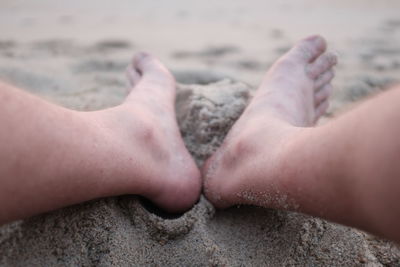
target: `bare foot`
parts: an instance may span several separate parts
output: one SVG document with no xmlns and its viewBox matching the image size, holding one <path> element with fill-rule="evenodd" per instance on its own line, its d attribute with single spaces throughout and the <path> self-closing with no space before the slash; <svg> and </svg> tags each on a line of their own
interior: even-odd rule
<svg viewBox="0 0 400 267">
<path fill-rule="evenodd" d="M 112 186 L 114 192 L 106 192 L 110 195 L 121 194 L 138 194 L 146 197 L 162 208 L 170 212 L 179 212 L 190 208 L 198 200 L 201 189 L 201 183 L 200 172 L 184 145 L 178 127 L 175 114 L 175 80 L 168 70 L 155 58 L 145 53 L 139 53 L 134 59 L 132 65 L 128 67 L 127 74 L 132 86 L 131 92 L 122 105 L 103 111 L 93 113 L 103 131 L 108 132 L 119 151 L 116 159 L 110 154 L 110 159 L 116 161 L 116 167 L 119 171 Z"/>
<path fill-rule="evenodd" d="M 218 208 L 223 208 L 238 204 L 251 204 L 269 207 L 289 209 L 296 205 L 287 197 L 292 189 L 286 185 L 282 185 L 279 180 L 280 173 L 284 171 L 281 167 L 281 155 L 287 146 L 304 127 L 312 126 L 327 110 L 332 87 L 330 83 L 334 76 L 332 68 L 337 62 L 336 56 L 331 53 L 325 53 L 326 43 L 324 39 L 318 36 L 311 36 L 301 41 L 275 63 L 268 72 L 253 99 L 241 117 L 235 124 L 221 147 L 206 163 L 203 169 L 204 175 L 204 188 L 206 197 Z"/>
</svg>

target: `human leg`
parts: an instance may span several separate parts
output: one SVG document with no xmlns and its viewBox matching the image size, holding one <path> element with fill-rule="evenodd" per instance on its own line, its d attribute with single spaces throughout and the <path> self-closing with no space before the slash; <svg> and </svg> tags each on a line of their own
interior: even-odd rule
<svg viewBox="0 0 400 267">
<path fill-rule="evenodd" d="M 130 68 L 129 77 L 134 84 L 131 92 L 123 104 L 109 109 L 93 112 L 77 112 L 53 105 L 6 84 L 1 84 L 0 95 L 0 223 L 4 223 L 61 207 L 100 197 L 125 194 L 138 194 L 147 197 L 166 210 L 173 212 L 182 211 L 191 207 L 198 198 L 201 190 L 200 174 L 182 141 L 176 121 L 174 108 L 175 92 L 175 82 L 172 76 L 158 60 L 146 54 L 139 54 Z"/>
<path fill-rule="evenodd" d="M 394 89 L 366 102 L 347 114 L 320 127 L 310 127 L 326 110 L 331 87 L 329 83 L 333 76 L 330 68 L 335 62 L 334 58 L 324 53 L 325 47 L 324 41 L 319 37 L 311 37 L 302 41 L 276 63 L 268 73 L 249 106 L 228 135 L 223 145 L 206 163 L 203 170 L 205 176 L 204 185 L 207 198 L 218 207 L 223 208 L 236 204 L 251 204 L 265 207 L 299 211 L 370 231 L 400 241 L 400 233 L 397 226 L 400 217 L 400 209 L 397 204 L 400 199 L 400 165 L 396 164 L 400 159 L 400 114 L 399 110 L 400 88 Z"/>
</svg>

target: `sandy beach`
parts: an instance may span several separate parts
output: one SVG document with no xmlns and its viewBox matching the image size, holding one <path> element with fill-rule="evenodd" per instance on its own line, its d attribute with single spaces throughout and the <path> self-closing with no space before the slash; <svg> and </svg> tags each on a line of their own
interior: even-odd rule
<svg viewBox="0 0 400 267">
<path fill-rule="evenodd" d="M 177 118 L 185 144 L 199 166 L 216 150 L 233 124 L 243 111 L 264 74 L 274 61 L 302 37 L 317 33 L 328 39 L 329 49 L 339 54 L 339 64 L 336 69 L 335 90 L 331 107 L 320 123 L 325 123 L 339 115 L 358 101 L 386 89 L 389 85 L 400 81 L 400 2 L 396 0 L 319 1 L 315 0 L 188 1 L 179 0 L 163 1 L 108 1 L 104 0 L 72 1 L 11 1 L 1 0 L 0 5 L 0 78 L 54 103 L 76 110 L 89 111 L 113 106 L 121 103 L 127 93 L 128 84 L 124 72 L 135 52 L 146 51 L 159 57 L 174 74 L 179 84 L 176 104 Z M 297 213 L 242 206 L 221 211 L 215 209 L 204 197 L 189 211 L 177 217 L 166 214 L 138 196 L 120 196 L 96 200 L 55 211 L 0 227 L 0 266 L 400 266 L 400 249 L 394 244 L 358 230 Z"/>
</svg>

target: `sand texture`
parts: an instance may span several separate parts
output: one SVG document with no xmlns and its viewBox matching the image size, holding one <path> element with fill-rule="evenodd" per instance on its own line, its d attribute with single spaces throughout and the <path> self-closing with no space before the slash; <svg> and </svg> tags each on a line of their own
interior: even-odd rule
<svg viewBox="0 0 400 267">
<path fill-rule="evenodd" d="M 124 196 L 96 201 L 68 208 L 2 227 L 0 237 L 1 264 L 17 266 L 38 265 L 64 265 L 103 266 L 116 265 L 199 266 L 210 265 L 223 266 L 333 265 L 355 265 L 363 263 L 378 263 L 379 253 L 383 253 L 390 263 L 399 263 L 396 252 L 384 247 L 374 248 L 375 239 L 358 231 L 310 217 L 298 214 L 251 207 L 236 207 L 223 211 L 216 212 L 210 203 L 202 197 L 199 203 L 191 210 L 178 218 L 170 218 L 146 202 L 132 196 Z M 226 133 L 245 107 L 251 93 L 249 86 L 226 79 L 218 82 L 205 85 L 181 85 L 178 90 L 177 105 L 180 126 L 187 146 L 199 164 L 219 146 Z"/>
<path fill-rule="evenodd" d="M 5 266 L 46 266 L 50 265 L 111 266 L 145 265 L 168 266 L 266 266 L 291 265 L 357 265 L 365 263 L 378 263 L 383 260 L 394 265 L 399 263 L 398 252 L 393 245 L 376 239 L 358 231 L 310 217 L 298 214 L 251 207 L 236 207 L 223 211 L 216 212 L 210 203 L 202 197 L 199 203 L 191 210 L 178 218 L 170 218 L 150 204 L 133 196 L 121 196 L 87 203 L 64 209 L 6 226 L 0 228 L 0 263 Z M 249 86 L 226 79 L 218 82 L 205 85 L 180 85 L 178 89 L 177 106 L 179 123 L 188 148 L 199 164 L 218 147 L 229 129 L 245 107 L 251 93 Z"/>
<path fill-rule="evenodd" d="M 291 46 L 295 40 L 309 33 L 319 32 L 327 37 L 331 47 L 340 53 L 340 64 L 337 68 L 336 91 L 329 111 L 321 123 L 327 122 L 357 101 L 379 92 L 400 79 L 400 22 L 398 14 L 400 3 L 396 1 L 332 1 L 328 3 L 315 0 L 295 1 L 219 1 L 212 7 L 202 1 L 189 1 L 173 0 L 155 5 L 150 1 L 121 1 L 121 6 L 104 1 L 65 1 L 57 3 L 47 0 L 39 0 L 36 5 L 31 1 L 4 1 L 0 3 L 0 78 L 59 105 L 78 110 L 87 111 L 118 105 L 127 94 L 127 84 L 124 72 L 133 53 L 144 49 L 157 55 L 171 68 L 179 83 L 176 104 L 178 122 L 186 145 L 199 166 L 220 144 L 251 98 L 256 86 L 271 63 Z M 400 249 L 392 243 L 353 229 L 301 214 L 244 206 L 218 211 L 203 197 L 191 210 L 179 217 L 171 217 L 137 196 L 121 196 L 88 202 L 0 227 L 0 266 L 355 266 L 400 266 Z"/>
</svg>

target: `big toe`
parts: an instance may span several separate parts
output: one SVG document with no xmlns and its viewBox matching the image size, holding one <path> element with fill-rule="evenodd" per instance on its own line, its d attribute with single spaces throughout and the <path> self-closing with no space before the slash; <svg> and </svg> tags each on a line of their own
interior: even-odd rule
<svg viewBox="0 0 400 267">
<path fill-rule="evenodd" d="M 168 85 L 175 85 L 175 80 L 171 73 L 168 70 L 158 59 L 153 56 L 149 54 L 144 52 L 139 52 L 141 53 L 136 54 L 133 60 L 133 66 L 142 77 L 142 80 L 154 83 L 158 83 L 163 86 Z"/>
<path fill-rule="evenodd" d="M 301 40 L 290 50 L 289 54 L 294 56 L 298 58 L 306 63 L 309 63 L 314 61 L 319 56 L 323 53 L 324 53 L 327 47 L 327 46 L 326 42 L 324 38 L 318 35 L 313 35 Z"/>
</svg>

